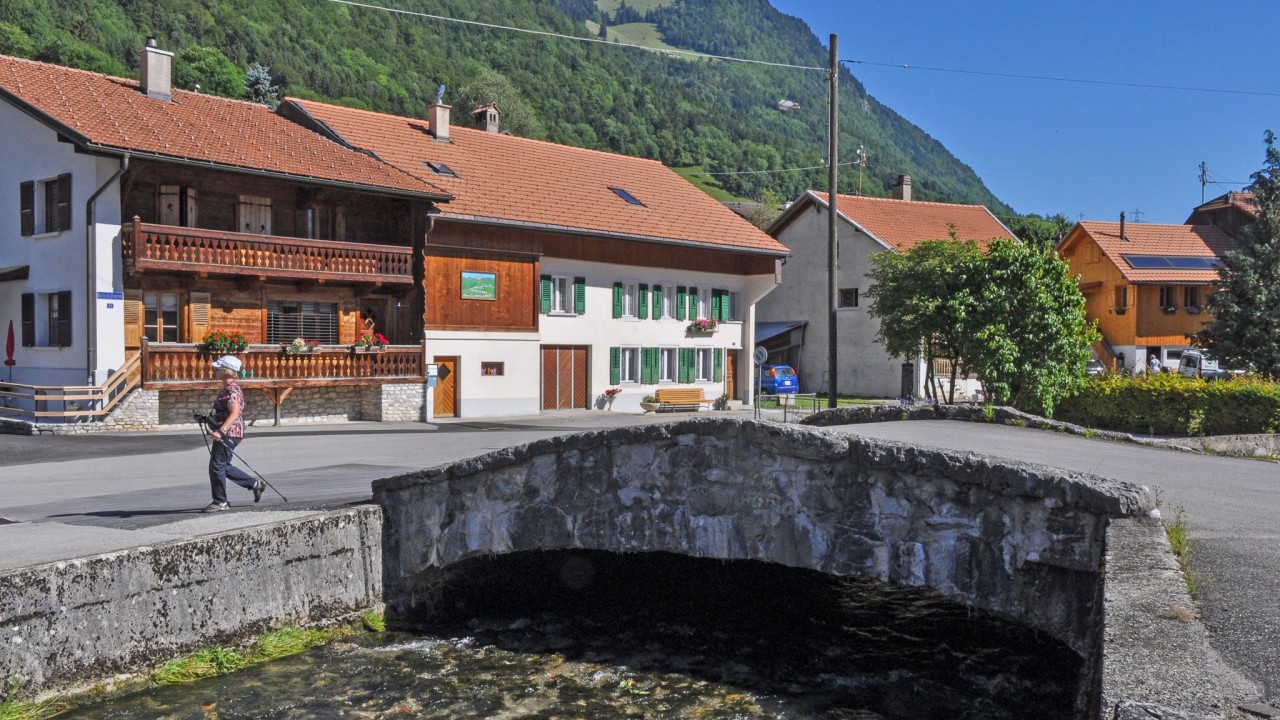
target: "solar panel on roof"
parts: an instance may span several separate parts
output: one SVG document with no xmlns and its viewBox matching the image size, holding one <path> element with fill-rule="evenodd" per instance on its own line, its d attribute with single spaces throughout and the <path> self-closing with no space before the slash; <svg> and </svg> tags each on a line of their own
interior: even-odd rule
<svg viewBox="0 0 1280 720">
<path fill-rule="evenodd" d="M 1174 269 L 1212 269 L 1216 268 L 1218 264 L 1216 258 L 1194 257 L 1169 257 L 1168 259 Z"/>
<path fill-rule="evenodd" d="M 1189 270 L 1209 270 L 1216 269 L 1220 264 L 1217 258 L 1203 257 L 1169 256 L 1127 255 L 1120 256 L 1134 269 L 1166 269 Z"/>
<path fill-rule="evenodd" d="M 1154 256 L 1122 255 L 1123 259 L 1134 269 L 1166 269 L 1172 267 L 1171 263 L 1164 257 Z"/>
</svg>

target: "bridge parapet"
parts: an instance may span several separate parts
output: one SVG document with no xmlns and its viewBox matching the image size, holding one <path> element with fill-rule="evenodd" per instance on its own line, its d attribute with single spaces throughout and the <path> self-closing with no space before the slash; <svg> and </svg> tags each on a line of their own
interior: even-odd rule
<svg viewBox="0 0 1280 720">
<path fill-rule="evenodd" d="M 1155 506 L 1150 492 L 1144 487 L 1034 466 L 863 438 L 819 429 L 740 420 L 700 419 L 665 424 L 592 432 L 544 440 L 461 462 L 375 482 L 373 494 L 384 510 L 383 577 L 389 618 L 410 626 L 420 614 L 429 614 L 439 582 L 453 563 L 486 554 L 575 548 L 621 552 L 669 552 L 704 558 L 759 560 L 843 576 L 873 577 L 894 584 L 930 587 L 953 598 L 1045 632 L 1088 658 L 1096 656 L 1107 526 L 1112 518 L 1149 515 Z"/>
</svg>

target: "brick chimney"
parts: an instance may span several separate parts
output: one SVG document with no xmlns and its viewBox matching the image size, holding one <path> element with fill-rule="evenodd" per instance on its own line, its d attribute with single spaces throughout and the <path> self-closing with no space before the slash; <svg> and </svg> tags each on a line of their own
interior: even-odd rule
<svg viewBox="0 0 1280 720">
<path fill-rule="evenodd" d="M 912 199 L 912 194 L 911 179 L 909 175 L 900 175 L 897 179 L 893 186 L 893 196 L 895 199 L 909 201 Z"/>
<path fill-rule="evenodd" d="M 172 102 L 171 89 L 172 61 L 174 53 L 158 49 L 156 37 L 148 37 L 140 58 L 140 90 L 149 97 Z"/>
<path fill-rule="evenodd" d="M 428 122 L 430 131 L 437 142 L 451 142 L 449 131 L 451 106 L 437 102 L 428 106 Z"/>
<path fill-rule="evenodd" d="M 496 104 L 491 102 L 477 108 L 473 112 L 473 117 L 474 127 L 492 133 L 498 133 L 500 125 L 500 114 Z"/>
</svg>

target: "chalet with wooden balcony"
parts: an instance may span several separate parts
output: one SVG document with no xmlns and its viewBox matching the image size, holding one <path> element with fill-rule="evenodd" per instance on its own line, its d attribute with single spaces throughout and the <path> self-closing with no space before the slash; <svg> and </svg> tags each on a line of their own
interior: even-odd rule
<svg viewBox="0 0 1280 720">
<path fill-rule="evenodd" d="M 441 373 L 433 398 L 433 413 L 468 417 L 536 413 L 546 410 L 587 407 L 638 411 L 641 400 L 665 387 L 690 389 L 708 399 L 749 400 L 755 303 L 777 285 L 785 247 L 657 162 L 516 137 L 500 132 L 498 108 L 490 104 L 473 110 L 474 128 L 450 124 L 450 107 L 435 103 L 425 121 L 299 100 L 283 103 L 279 113 L 345 146 L 356 148 L 455 196 L 433 216 L 425 239 L 423 280 L 426 353 Z M 606 400 L 605 389 L 620 391 Z"/>
<path fill-rule="evenodd" d="M 9 320 L 21 331 L 11 382 L 0 394 L 0 410 L 42 418 L 102 418 L 114 401 L 101 391 L 122 370 L 139 376 L 144 389 L 199 392 L 213 387 L 208 355 L 197 347 L 211 329 L 238 332 L 249 344 L 243 354 L 246 387 L 264 390 L 250 395 L 250 417 L 272 416 L 289 392 L 325 387 L 327 412 L 308 410 L 310 416 L 360 417 L 361 389 L 382 383 L 423 383 L 421 249 L 431 214 L 452 196 L 438 185 L 326 138 L 259 105 L 169 88 L 171 54 L 150 45 L 143 50 L 141 82 L 0 56 L 0 145 L 5 159 L 0 174 L 0 250 L 0 333 Z M 390 341 L 376 358 L 354 353 L 351 346 L 368 330 Z M 280 346 L 299 338 L 320 343 L 302 356 L 285 355 Z"/>
<path fill-rule="evenodd" d="M 1189 338 L 1211 318 L 1203 308 L 1213 282 L 1218 278 L 1219 257 L 1234 247 L 1233 239 L 1216 225 L 1168 225 L 1124 222 L 1123 214 L 1119 223 L 1086 221 L 1078 223 L 1057 248 L 1075 274 L 1086 299 L 1086 312 L 1089 319 L 1096 321 L 1104 339 L 1094 350 L 1100 359 L 1114 370 L 1144 371 L 1153 355 L 1165 368 L 1176 369 L 1183 351 L 1190 348 Z"/>
</svg>

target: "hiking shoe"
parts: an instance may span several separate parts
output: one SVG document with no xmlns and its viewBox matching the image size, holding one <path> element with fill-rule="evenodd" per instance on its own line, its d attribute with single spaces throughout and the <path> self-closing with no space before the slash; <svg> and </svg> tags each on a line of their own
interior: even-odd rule
<svg viewBox="0 0 1280 720">
<path fill-rule="evenodd" d="M 229 503 L 225 502 L 221 503 L 216 502 L 212 502 L 201 511 L 203 513 L 214 513 L 229 510 Z"/>
<path fill-rule="evenodd" d="M 253 487 L 253 499 L 255 504 L 259 502 L 266 488 L 266 482 L 260 479 Z"/>
</svg>

